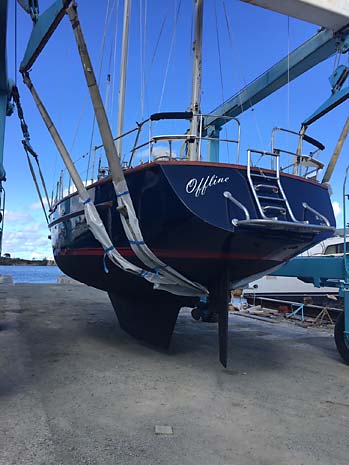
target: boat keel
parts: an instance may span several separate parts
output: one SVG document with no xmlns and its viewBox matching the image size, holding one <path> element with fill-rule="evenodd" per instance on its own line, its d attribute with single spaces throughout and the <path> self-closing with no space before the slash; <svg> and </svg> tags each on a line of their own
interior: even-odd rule
<svg viewBox="0 0 349 465">
<path fill-rule="evenodd" d="M 107 291 L 121 327 L 121 328 L 130 335 L 153 346 L 166 349 L 169 347 L 174 329 L 180 309 L 184 306 L 194 306 L 198 299 L 173 295 L 163 291 L 154 291 L 143 293 L 117 292 Z M 210 292 L 209 301 L 209 311 L 218 315 L 218 327 L 219 359 L 221 363 L 225 368 L 227 367 L 228 345 L 228 306 L 230 283 L 229 274 L 229 270 L 225 270 L 224 272 L 219 274 L 209 287 Z"/>
<path fill-rule="evenodd" d="M 123 330 L 132 336 L 154 346 L 167 349 L 171 341 L 172 334 L 175 326 L 180 309 L 185 305 L 189 305 L 188 299 L 161 291 L 156 291 L 142 296 L 109 292 L 108 293 L 118 319 L 120 325 Z"/>
</svg>

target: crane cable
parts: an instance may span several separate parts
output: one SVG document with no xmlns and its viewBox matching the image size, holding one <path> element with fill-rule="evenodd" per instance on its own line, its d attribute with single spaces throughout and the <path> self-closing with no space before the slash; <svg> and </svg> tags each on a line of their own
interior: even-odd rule
<svg viewBox="0 0 349 465">
<path fill-rule="evenodd" d="M 167 83 L 167 79 L 169 70 L 170 63 L 172 58 L 174 44 L 175 42 L 177 25 L 179 17 L 179 15 L 182 3 L 182 0 L 179 0 L 178 6 L 176 9 L 176 13 L 174 23 L 170 46 L 170 50 L 168 56 L 163 84 L 161 94 L 160 100 L 158 108 L 158 113 L 159 111 L 160 113 L 163 100 L 165 89 Z"/>
<path fill-rule="evenodd" d="M 28 164 L 43 211 L 47 224 L 49 223 L 48 216 L 46 211 L 45 204 L 36 175 L 34 168 L 29 155 L 33 157 L 36 162 L 40 178 L 50 210 L 50 202 L 45 181 L 43 175 L 40 165 L 38 156 L 31 146 L 30 141 L 30 137 L 27 124 L 24 119 L 23 111 L 17 86 L 17 51 L 18 47 L 17 40 L 18 33 L 17 16 L 17 2 L 15 2 L 14 15 L 14 80 L 15 84 L 11 90 L 12 97 L 17 108 L 17 113 L 20 121 L 23 137 L 22 143 L 25 151 Z"/>
<path fill-rule="evenodd" d="M 159 31 L 155 44 L 153 52 L 151 57 L 149 70 L 148 73 L 148 78 L 146 74 L 144 76 L 144 100 L 145 98 L 146 100 L 147 96 L 146 90 L 147 90 L 148 79 L 152 72 L 155 60 L 158 50 L 161 39 L 165 26 L 167 20 L 169 15 L 169 11 L 171 4 L 171 0 L 168 0 L 167 8 L 164 14 Z M 147 105 L 149 108 L 149 104 L 147 100 Z"/>
<path fill-rule="evenodd" d="M 44 214 L 47 224 L 49 223 L 48 217 L 45 206 L 45 200 L 42 194 L 34 168 L 29 155 L 33 157 L 36 163 L 39 174 L 40 181 L 46 197 L 46 202 L 48 205 L 50 212 L 51 210 L 51 206 L 47 189 L 44 177 L 41 169 L 38 155 L 31 146 L 29 130 L 25 120 L 23 111 L 18 90 L 17 86 L 13 86 L 12 91 L 12 97 L 15 104 L 17 108 L 17 112 L 20 123 L 23 136 L 22 142 L 26 155 L 29 167 L 39 198 Z"/>
<path fill-rule="evenodd" d="M 290 79 L 290 16 L 288 16 L 287 19 L 288 38 L 287 45 L 288 50 L 287 51 L 287 105 L 288 125 L 288 129 L 290 130 Z"/>
<path fill-rule="evenodd" d="M 100 55 L 101 55 L 100 60 L 98 75 L 98 85 L 100 84 L 102 69 L 103 61 L 105 46 L 106 38 L 111 11 L 110 8 L 110 0 L 108 0 L 106 9 L 102 41 Z M 91 161 L 91 157 L 93 141 L 96 122 L 96 118 L 94 113 L 93 119 L 91 133 L 89 149 L 88 164 L 86 175 L 86 182 L 87 182 L 89 174 Z M 95 150 L 93 153 L 94 155 L 92 161 L 92 174 L 91 178 L 93 177 L 95 164 Z M 115 0 L 114 3 L 115 5 Z"/>
<path fill-rule="evenodd" d="M 143 4 L 143 0 L 140 0 L 139 13 L 139 38 L 140 44 L 139 49 L 140 55 L 139 60 L 140 58 L 140 91 L 141 117 L 144 121 L 144 111 L 145 89 L 145 83 L 146 79 L 145 68 L 146 43 L 147 21 L 147 13 L 148 7 L 147 0 L 144 0 L 144 7 Z"/>
<path fill-rule="evenodd" d="M 116 83 L 116 69 L 117 47 L 117 42 L 119 29 L 118 24 L 119 10 L 120 2 L 121 1 L 117 0 L 115 15 L 116 20 L 115 23 L 115 30 L 113 44 L 113 60 L 112 81 L 112 90 L 113 88 L 111 102 L 110 119 L 111 125 L 113 124 L 114 108 L 114 102 L 116 90 L 115 91 Z"/>
<path fill-rule="evenodd" d="M 223 0 L 223 6 L 228 33 L 231 49 L 234 49 L 233 33 L 230 26 L 231 20 L 228 13 L 225 0 Z M 254 106 L 250 97 L 249 98 L 249 105 L 253 114 L 254 123 L 256 128 L 257 133 L 261 146 L 265 146 L 263 139 L 262 134 L 256 113 L 254 110 Z M 236 48 L 237 54 L 236 52 L 236 57 L 238 61 L 238 69 L 241 70 L 243 69 L 243 67 L 240 53 L 238 48 Z M 248 84 L 244 73 L 241 71 L 241 76 L 244 83 L 245 89 L 248 85 Z M 240 101 L 240 106 L 243 113 L 244 110 L 241 98 L 241 93 L 239 93 Z"/>
</svg>

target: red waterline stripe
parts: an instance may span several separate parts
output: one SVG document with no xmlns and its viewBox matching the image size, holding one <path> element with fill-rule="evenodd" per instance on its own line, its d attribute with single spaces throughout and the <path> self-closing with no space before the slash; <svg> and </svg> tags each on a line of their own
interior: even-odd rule
<svg viewBox="0 0 349 465">
<path fill-rule="evenodd" d="M 159 257 L 177 258 L 194 259 L 208 259 L 251 260 L 257 260 L 268 259 L 264 256 L 256 256 L 243 254 L 214 252 L 196 251 L 190 251 L 180 250 L 180 251 L 160 249 L 152 249 L 152 252 Z M 80 248 L 78 249 L 60 249 L 54 254 L 57 256 L 104 256 L 104 250 L 100 248 Z M 124 256 L 130 256 L 134 257 L 135 253 L 130 248 L 124 247 L 116 248 L 120 254 Z"/>
</svg>

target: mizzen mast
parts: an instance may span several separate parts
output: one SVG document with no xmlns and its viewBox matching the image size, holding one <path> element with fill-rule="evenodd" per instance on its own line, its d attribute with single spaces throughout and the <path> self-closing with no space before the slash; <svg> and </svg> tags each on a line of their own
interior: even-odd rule
<svg viewBox="0 0 349 465">
<path fill-rule="evenodd" d="M 191 111 L 193 112 L 193 116 L 191 122 L 190 134 L 197 136 L 190 150 L 190 160 L 199 160 L 200 156 L 199 151 L 199 141 L 198 137 L 200 132 L 199 124 L 200 120 L 201 103 L 202 65 L 202 41 L 203 19 L 203 6 L 204 0 L 195 0 L 195 32 L 193 46 L 193 70 L 192 93 Z"/>
<path fill-rule="evenodd" d="M 125 0 L 124 5 L 123 28 L 121 61 L 120 80 L 118 98 L 118 118 L 116 138 L 116 147 L 119 157 L 122 157 L 122 138 L 124 122 L 125 101 L 126 89 L 126 80 L 127 64 L 128 54 L 129 34 L 129 30 L 130 10 L 131 0 Z"/>
</svg>

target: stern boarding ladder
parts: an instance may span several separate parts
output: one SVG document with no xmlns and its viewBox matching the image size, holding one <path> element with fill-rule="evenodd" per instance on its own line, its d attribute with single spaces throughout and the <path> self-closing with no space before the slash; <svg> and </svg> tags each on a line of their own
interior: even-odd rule
<svg viewBox="0 0 349 465">
<path fill-rule="evenodd" d="M 293 222 L 297 222 L 281 184 L 280 177 L 280 155 L 278 151 L 274 153 L 249 149 L 247 152 L 247 176 L 250 187 L 258 208 L 258 210 L 263 219 L 268 220 L 290 220 Z M 260 154 L 262 156 L 269 156 L 276 160 L 276 167 L 275 174 L 265 174 L 262 168 L 259 168 L 259 174 L 251 170 L 251 165 L 252 153 Z"/>
<path fill-rule="evenodd" d="M 327 231 L 334 231 L 335 227 L 331 226 L 329 219 L 304 201 L 302 203 L 303 210 L 302 219 L 298 220 L 294 214 L 282 185 L 280 173 L 285 170 L 280 168 L 280 153 L 284 152 L 289 155 L 291 154 L 296 156 L 296 161 L 287 167 L 295 169 L 299 177 L 307 177 L 315 171 L 315 175 L 311 178 L 316 178 L 318 171 L 323 167 L 322 163 L 315 159 L 310 155 L 297 154 L 273 148 L 271 152 L 252 149 L 247 150 L 247 180 L 257 208 L 257 217 L 252 218 L 246 206 L 233 197 L 231 193 L 226 191 L 223 196 L 244 211 L 245 219 L 239 220 L 235 218 L 231 220 L 235 227 L 265 227 L 292 231 L 316 233 Z M 261 157 L 266 156 L 270 157 L 272 161 L 271 168 L 257 166 L 252 163 L 252 154 L 257 154 Z M 309 166 L 316 168 L 310 173 L 306 173 L 301 176 L 300 169 L 302 165 L 306 166 L 308 171 Z M 311 213 L 321 223 L 314 223 L 306 219 L 307 212 Z"/>
</svg>

